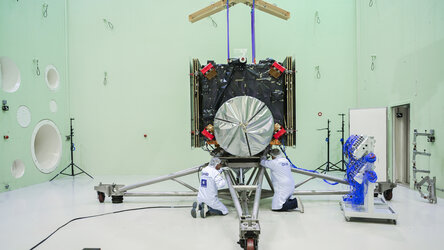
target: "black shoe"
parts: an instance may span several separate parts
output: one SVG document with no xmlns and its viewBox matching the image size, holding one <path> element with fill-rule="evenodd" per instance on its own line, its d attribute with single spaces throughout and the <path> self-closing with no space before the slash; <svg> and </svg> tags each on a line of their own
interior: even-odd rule
<svg viewBox="0 0 444 250">
<path fill-rule="evenodd" d="M 194 202 L 193 204 L 193 208 L 191 210 L 191 216 L 194 218 L 196 218 L 196 214 L 197 202 Z"/>
<path fill-rule="evenodd" d="M 300 212 L 303 213 L 304 213 L 304 206 L 300 198 L 298 197 L 294 198 L 297 200 L 297 208 L 295 210 Z"/>
<path fill-rule="evenodd" d="M 207 215 L 208 210 L 208 206 L 204 203 L 202 203 L 199 205 L 200 209 L 200 214 L 201 218 L 205 218 Z"/>
</svg>

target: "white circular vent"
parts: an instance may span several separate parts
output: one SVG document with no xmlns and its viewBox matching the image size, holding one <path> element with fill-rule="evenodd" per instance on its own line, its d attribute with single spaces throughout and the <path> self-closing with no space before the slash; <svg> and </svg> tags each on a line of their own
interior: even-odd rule
<svg viewBox="0 0 444 250">
<path fill-rule="evenodd" d="M 48 65 L 46 68 L 45 73 L 45 77 L 47 85 L 51 90 L 54 90 L 58 88 L 60 81 L 60 79 L 59 74 L 56 68 L 52 65 Z"/>
<path fill-rule="evenodd" d="M 19 89 L 21 80 L 20 72 L 14 61 L 7 57 L 0 57 L 0 84 L 3 91 L 10 93 L 17 91 Z"/>
<path fill-rule="evenodd" d="M 25 164 L 20 160 L 18 159 L 14 161 L 11 168 L 11 173 L 14 178 L 20 178 L 24 175 L 25 169 Z"/>
<path fill-rule="evenodd" d="M 25 128 L 28 127 L 31 121 L 31 113 L 28 107 L 24 106 L 20 106 L 17 111 L 17 122 L 18 122 L 20 126 Z"/>
<path fill-rule="evenodd" d="M 34 162 L 36 166 L 41 172 L 45 173 L 49 173 L 55 170 L 58 165 L 59 164 L 62 152 L 62 145 L 61 136 L 58 128 L 52 121 L 48 120 L 43 120 L 36 125 L 32 134 L 31 147 L 32 157 Z"/>
</svg>

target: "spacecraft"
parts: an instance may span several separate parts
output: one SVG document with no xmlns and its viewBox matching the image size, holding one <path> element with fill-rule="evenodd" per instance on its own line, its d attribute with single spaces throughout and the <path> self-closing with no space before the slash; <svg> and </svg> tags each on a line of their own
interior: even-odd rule
<svg viewBox="0 0 444 250">
<path fill-rule="evenodd" d="M 295 63 L 292 57 L 287 57 L 282 63 L 272 59 L 261 60 L 256 64 L 247 64 L 244 57 L 229 60 L 227 64 L 217 64 L 213 61 L 208 61 L 206 65 L 201 65 L 198 59 L 193 60 L 191 74 L 191 147 L 203 147 L 208 150 L 212 147 L 212 154 L 221 157 L 249 157 L 258 156 L 269 145 L 277 145 L 294 146 L 296 139 L 295 92 Z"/>
</svg>

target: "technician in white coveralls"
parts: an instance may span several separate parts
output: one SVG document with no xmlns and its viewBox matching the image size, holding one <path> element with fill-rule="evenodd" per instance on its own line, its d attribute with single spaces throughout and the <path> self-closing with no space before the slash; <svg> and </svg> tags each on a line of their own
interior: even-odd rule
<svg viewBox="0 0 444 250">
<path fill-rule="evenodd" d="M 213 157 L 207 167 L 203 168 L 201 172 L 200 185 L 198 194 L 197 198 L 197 202 L 194 202 L 191 212 L 192 217 L 196 218 L 197 210 L 201 211 L 200 212 L 200 216 L 204 218 L 211 215 L 224 215 L 228 214 L 228 209 L 222 203 L 218 198 L 218 190 L 226 185 L 226 181 L 222 176 L 222 170 L 220 169 L 222 166 L 221 161 L 218 157 Z"/>
<path fill-rule="evenodd" d="M 303 205 L 299 198 L 292 199 L 291 197 L 295 189 L 295 183 L 291 171 L 291 165 L 289 161 L 281 154 L 280 150 L 275 148 L 270 151 L 270 155 L 272 156 L 272 160 L 267 160 L 265 156 L 261 159 L 261 165 L 271 170 L 271 177 L 274 190 L 274 194 L 272 200 L 272 211 L 283 211 L 294 210 L 296 209 L 303 213 L 304 211 Z"/>
</svg>

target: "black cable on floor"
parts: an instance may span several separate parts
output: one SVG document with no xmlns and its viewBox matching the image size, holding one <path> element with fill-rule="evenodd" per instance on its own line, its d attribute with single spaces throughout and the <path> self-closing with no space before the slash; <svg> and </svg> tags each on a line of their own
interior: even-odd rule
<svg viewBox="0 0 444 250">
<path fill-rule="evenodd" d="M 53 235 L 59 230 L 67 225 L 72 222 L 78 220 L 103 216 L 106 215 L 115 214 L 124 212 L 142 210 L 149 209 L 168 208 L 190 208 L 193 206 L 186 205 L 168 206 L 165 205 L 161 206 L 157 206 L 143 207 L 120 210 L 106 213 L 105 213 L 94 215 L 79 217 L 72 219 L 56 229 L 55 231 L 50 234 L 44 239 L 30 249 L 31 250 L 35 249 L 37 247 L 43 243 Z"/>
</svg>

